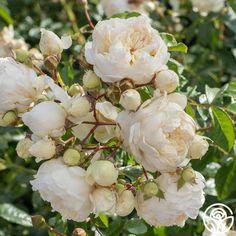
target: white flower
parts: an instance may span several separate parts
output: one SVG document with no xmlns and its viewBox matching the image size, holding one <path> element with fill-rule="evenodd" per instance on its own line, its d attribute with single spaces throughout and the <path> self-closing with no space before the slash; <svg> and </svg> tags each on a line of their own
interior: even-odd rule
<svg viewBox="0 0 236 236">
<path fill-rule="evenodd" d="M 177 74 L 174 71 L 170 70 L 164 70 L 157 73 L 156 78 L 154 82 L 155 83 L 155 87 L 159 89 L 159 90 L 164 92 L 165 90 L 168 93 L 170 93 L 174 91 L 179 85 L 179 78 Z"/>
<path fill-rule="evenodd" d="M 90 185 L 97 184 L 106 187 L 106 186 L 110 186 L 115 183 L 117 182 L 118 174 L 118 170 L 115 168 L 113 163 L 109 161 L 105 160 L 99 160 L 92 163 L 91 164 L 88 168 L 86 174 L 86 180 Z"/>
<path fill-rule="evenodd" d="M 219 231 L 219 233 L 215 232 L 211 233 L 213 232 L 209 232 L 206 228 L 205 231 L 204 231 L 202 236 L 236 236 L 236 231 L 228 231 L 224 233 L 220 233 Z"/>
<path fill-rule="evenodd" d="M 190 160 L 186 157 L 187 153 L 195 135 L 195 124 L 191 117 L 185 113 L 183 105 L 186 104 L 186 96 L 179 94 L 165 96 L 155 97 L 147 101 L 141 106 L 137 112 L 133 113 L 124 111 L 119 114 L 117 121 L 120 125 L 121 129 L 121 135 L 123 138 L 123 144 L 125 148 L 135 156 L 137 162 L 141 163 L 147 171 L 153 171 L 168 172 L 175 171 L 177 167 L 185 166 Z"/>
<path fill-rule="evenodd" d="M 111 83 L 120 81 L 125 78 L 133 80 L 135 84 L 141 84 L 150 82 L 154 74 L 163 69 L 168 61 L 169 57 L 167 46 L 161 38 L 157 30 L 153 29 L 151 26 L 148 18 L 144 16 L 139 16 L 126 19 L 114 18 L 99 22 L 94 29 L 92 37 L 92 42 L 88 42 L 85 47 L 85 56 L 87 61 L 94 66 L 94 72 L 105 82 Z"/>
<path fill-rule="evenodd" d="M 91 200 L 93 204 L 94 208 L 93 212 L 98 215 L 99 213 L 103 213 L 107 215 L 111 215 L 115 214 L 116 208 L 116 193 L 115 191 L 108 188 L 100 187 L 98 187 L 94 189 L 90 196 Z"/>
<path fill-rule="evenodd" d="M 31 157 L 31 155 L 29 151 L 30 148 L 33 144 L 33 140 L 32 142 L 29 138 L 25 138 L 25 139 L 20 140 L 17 145 L 16 148 L 17 155 L 21 158 L 26 160 L 27 159 L 30 157 Z"/>
<path fill-rule="evenodd" d="M 26 111 L 37 96 L 41 94 L 45 88 L 45 84 L 42 78 L 37 78 L 36 74 L 33 70 L 22 64 L 18 63 L 11 58 L 0 58 L 0 85 L 1 89 L 0 102 L 0 113 L 4 113 L 10 110 L 15 110 L 20 113 Z"/>
<path fill-rule="evenodd" d="M 208 1 L 202 0 L 191 0 L 192 3 L 194 8 L 195 8 L 201 12 L 203 13 L 207 13 L 212 11 L 213 12 L 218 12 L 224 7 L 225 1 L 226 0 L 206 0 Z"/>
<path fill-rule="evenodd" d="M 110 102 L 105 101 L 103 102 L 98 102 L 96 103 L 96 107 L 97 115 L 99 119 L 99 121 L 104 122 L 114 122 L 116 119 L 118 115 L 117 108 L 110 103 Z M 87 115 L 74 121 L 74 122 L 78 124 L 78 125 L 72 128 L 74 135 L 81 140 L 82 140 L 88 135 L 90 131 L 94 126 L 93 124 L 83 124 L 84 121 L 95 122 L 94 115 L 93 117 L 93 112 L 91 112 Z M 109 125 L 104 125 L 97 127 L 94 132 L 94 137 L 98 142 L 105 143 L 116 136 L 115 127 L 117 126 Z"/>
<path fill-rule="evenodd" d="M 135 111 L 141 104 L 141 97 L 139 93 L 139 92 L 134 89 L 129 89 L 125 91 L 124 91 L 121 96 L 120 101 L 119 103 L 127 110 Z"/>
<path fill-rule="evenodd" d="M 28 50 L 28 46 L 27 45 L 23 39 L 14 39 L 14 30 L 11 24 L 9 27 L 4 27 L 2 31 L 0 33 L 0 58 L 3 57 L 9 57 L 13 56 L 13 51 L 19 49 L 24 50 Z"/>
<path fill-rule="evenodd" d="M 34 179 L 31 183 L 34 191 L 38 191 L 43 199 L 44 200 L 50 202 L 53 209 L 61 214 L 64 219 L 68 219 L 76 221 L 84 221 L 89 215 L 92 210 L 92 205 L 89 196 L 91 189 L 84 179 L 85 174 L 85 170 L 79 167 L 69 167 L 63 163 L 61 159 L 56 159 L 44 162 L 40 167 Z"/>
<path fill-rule="evenodd" d="M 118 194 L 117 201 L 116 210 L 116 214 L 120 216 L 126 216 L 130 214 L 133 211 L 135 203 L 135 199 L 133 194 L 132 191 L 128 190 L 125 190 Z"/>
<path fill-rule="evenodd" d="M 51 137 L 57 137 L 61 136 L 64 132 L 64 129 L 66 117 L 66 113 L 62 107 L 58 104 L 54 102 L 50 101 L 46 101 L 38 104 L 29 112 L 25 113 L 22 117 L 22 119 L 25 125 L 27 125 L 34 134 L 40 137 L 50 136 Z"/>
<path fill-rule="evenodd" d="M 51 158 L 55 155 L 56 151 L 56 146 L 55 141 L 46 137 L 44 138 L 39 140 L 32 145 L 31 146 L 29 149 L 29 151 L 32 156 L 36 157 L 36 162 L 38 162 L 42 160 L 46 160 Z"/>
<path fill-rule="evenodd" d="M 105 13 L 107 17 L 110 17 L 115 14 L 122 13 L 127 11 L 145 13 L 145 11 L 142 5 L 143 4 L 132 4 L 127 0 L 121 0 L 117 1 L 111 0 L 101 0 L 101 4 Z"/>
<path fill-rule="evenodd" d="M 205 138 L 201 136 L 197 135 L 194 138 L 194 139 L 190 147 L 189 152 L 188 154 L 190 159 L 199 159 L 205 155 L 208 150 L 209 146 L 209 145 Z"/>
<path fill-rule="evenodd" d="M 39 45 L 41 51 L 43 55 L 49 56 L 50 55 L 59 55 L 62 53 L 63 49 L 67 49 L 71 46 L 72 42 L 71 37 L 69 36 L 65 36 L 60 39 L 54 32 L 45 29 L 41 29 L 41 37 Z"/>
<path fill-rule="evenodd" d="M 160 189 L 164 192 L 164 199 L 161 199 L 156 196 L 146 200 L 144 199 L 144 195 L 140 190 L 137 194 L 136 201 L 136 206 L 137 214 L 141 217 L 148 223 L 156 227 L 163 226 L 171 226 L 175 225 L 179 226 L 183 226 L 188 217 L 195 219 L 199 212 L 199 210 L 203 204 L 205 199 L 203 190 L 204 186 L 203 182 L 204 180 L 203 176 L 200 173 L 196 172 L 196 183 L 186 183 L 182 188 L 178 189 L 177 185 L 179 177 L 176 173 L 167 173 L 163 174 L 156 179 Z"/>
</svg>

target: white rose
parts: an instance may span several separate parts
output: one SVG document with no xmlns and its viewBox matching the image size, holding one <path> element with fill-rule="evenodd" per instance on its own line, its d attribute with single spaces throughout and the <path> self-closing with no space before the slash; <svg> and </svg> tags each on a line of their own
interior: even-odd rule
<svg viewBox="0 0 236 236">
<path fill-rule="evenodd" d="M 117 201 L 116 210 L 116 214 L 120 216 L 126 216 L 130 214 L 133 211 L 135 203 L 135 199 L 133 194 L 132 191 L 128 190 L 125 190 L 118 194 Z"/>
<path fill-rule="evenodd" d="M 125 91 L 124 91 L 121 96 L 120 101 L 119 103 L 127 110 L 135 111 L 141 104 L 141 97 L 139 93 L 139 92 L 134 89 L 129 89 Z"/>
<path fill-rule="evenodd" d="M 155 83 L 155 87 L 159 89 L 159 90 L 164 92 L 165 90 L 168 93 L 170 93 L 174 91 L 179 85 L 179 78 L 177 74 L 174 71 L 170 70 L 164 70 L 157 73 L 156 78 L 154 82 Z"/>
<path fill-rule="evenodd" d="M 38 162 L 42 160 L 46 160 L 51 158 L 55 155 L 56 151 L 56 146 L 55 141 L 46 137 L 40 140 L 39 140 L 32 145 L 31 146 L 29 149 L 29 151 L 32 156 L 36 157 L 36 162 Z"/>
<path fill-rule="evenodd" d="M 58 137 L 62 135 L 63 136 L 66 117 L 66 113 L 62 107 L 58 104 L 54 102 L 50 101 L 46 101 L 38 104 L 29 112 L 25 113 L 22 118 L 23 121 L 25 125 L 29 127 L 32 132 L 36 135 L 40 137 L 50 136 L 51 137 Z"/>
<path fill-rule="evenodd" d="M 0 58 L 3 57 L 12 57 L 13 55 L 13 51 L 16 50 L 20 49 L 22 50 L 26 50 L 29 48 L 23 39 L 14 39 L 14 30 L 11 24 L 9 27 L 4 27 L 3 29 L 0 33 Z"/>
<path fill-rule="evenodd" d="M 72 220 L 77 221 L 84 221 L 89 215 L 92 210 L 92 205 L 89 196 L 91 189 L 84 179 L 85 174 L 85 170 L 79 167 L 69 167 L 63 163 L 61 159 L 56 159 L 44 162 L 40 167 L 34 179 L 31 183 L 34 191 L 38 191 L 43 199 L 44 200 L 50 202 L 53 209 L 61 214 L 64 219 Z"/>
<path fill-rule="evenodd" d="M 26 160 L 27 159 L 30 157 L 31 157 L 31 155 L 29 151 L 30 148 L 33 144 L 33 140 L 32 142 L 29 138 L 25 138 L 25 139 L 20 140 L 17 145 L 16 148 L 17 155 L 21 158 Z"/>
<path fill-rule="evenodd" d="M 110 186 L 115 183 L 117 182 L 118 174 L 118 170 L 117 170 L 112 162 L 105 160 L 100 160 L 93 162 L 88 168 L 86 174 L 86 179 L 89 184 L 92 185 L 95 183 L 102 186 Z"/>
<path fill-rule="evenodd" d="M 225 1 L 226 0 L 206 0 L 208 1 L 202 0 L 191 0 L 194 8 L 195 8 L 201 12 L 203 13 L 207 13 L 212 11 L 213 12 L 218 12 L 224 7 Z"/>
<path fill-rule="evenodd" d="M 156 227 L 163 226 L 171 226 L 175 225 L 183 227 L 188 217 L 195 219 L 198 214 L 200 209 L 204 202 L 204 194 L 203 190 L 204 186 L 203 182 L 204 178 L 200 173 L 196 172 L 196 183 L 186 183 L 182 188 L 178 189 L 177 185 L 179 177 L 177 174 L 173 174 L 167 173 L 163 174 L 156 180 L 160 188 L 164 194 L 164 199 L 161 199 L 156 196 L 145 200 L 144 195 L 141 191 L 138 192 L 136 198 L 136 208 L 138 216 L 142 218 L 148 223 Z"/>
<path fill-rule="evenodd" d="M 185 166 L 190 161 L 187 157 L 188 151 L 195 135 L 195 124 L 191 117 L 185 113 L 182 106 L 185 103 L 186 97 L 182 95 L 175 94 L 175 96 L 169 95 L 168 96 L 154 97 L 142 104 L 138 111 L 134 113 L 126 112 L 120 112 L 117 121 L 120 124 L 124 147 L 135 156 L 136 161 L 140 163 L 149 171 L 171 172 L 176 170 L 177 167 Z"/>
<path fill-rule="evenodd" d="M 153 76 L 165 66 L 169 59 L 169 55 L 167 47 L 157 31 L 151 27 L 149 19 L 144 16 L 139 16 L 126 19 L 114 18 L 99 22 L 94 29 L 92 37 L 92 42 L 88 42 L 85 47 L 85 56 L 87 61 L 94 66 L 94 72 L 105 82 L 111 83 L 120 81 L 125 78 L 131 79 L 136 84 L 141 84 L 150 82 Z"/>
<path fill-rule="evenodd" d="M 202 235 L 203 236 L 236 236 L 236 231 L 229 231 L 225 230 L 228 231 L 224 233 L 210 232 L 209 232 L 206 228 Z"/>
<path fill-rule="evenodd" d="M 72 40 L 70 36 L 64 36 L 60 39 L 54 32 L 44 29 L 41 29 L 41 36 L 39 46 L 41 51 L 43 55 L 49 56 L 50 55 L 59 55 L 62 53 L 63 49 L 67 49 L 71 46 L 72 42 Z"/>
<path fill-rule="evenodd" d="M 10 110 L 15 110 L 20 113 L 26 111 L 37 96 L 41 94 L 45 88 L 45 84 L 42 78 L 37 78 L 36 74 L 33 70 L 22 64 L 18 63 L 11 58 L 0 58 L 0 85 L 1 89 L 0 100 L 0 113 L 4 113 Z"/>
<path fill-rule="evenodd" d="M 98 215 L 99 213 L 103 213 L 107 215 L 111 215 L 115 214 L 116 208 L 116 193 L 115 191 L 108 188 L 100 187 L 98 187 L 94 189 L 90 196 L 92 202 L 94 207 L 94 213 Z"/>
<path fill-rule="evenodd" d="M 121 0 L 117 1 L 111 0 L 101 0 L 101 4 L 104 11 L 107 17 L 110 17 L 115 14 L 122 13 L 128 11 L 132 12 L 133 11 L 143 13 L 145 13 L 144 9 L 142 5 L 143 4 L 130 4 L 128 0 Z"/>
<path fill-rule="evenodd" d="M 209 146 L 209 145 L 205 138 L 201 136 L 197 135 L 194 138 L 194 139 L 190 147 L 189 152 L 188 154 L 190 159 L 199 159 L 205 155 L 208 150 Z"/>
</svg>

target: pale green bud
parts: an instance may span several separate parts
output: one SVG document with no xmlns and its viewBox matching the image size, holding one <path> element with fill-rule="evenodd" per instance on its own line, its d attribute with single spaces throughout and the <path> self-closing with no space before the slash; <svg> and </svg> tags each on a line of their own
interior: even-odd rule
<svg viewBox="0 0 236 236">
<path fill-rule="evenodd" d="M 75 95 L 79 94 L 82 95 L 84 94 L 84 91 L 81 85 L 77 83 L 75 84 L 74 84 L 71 86 L 70 87 L 68 90 L 68 94 L 72 97 Z"/>
<path fill-rule="evenodd" d="M 120 104 L 127 110 L 135 111 L 141 104 L 141 97 L 139 93 L 134 89 L 129 89 L 122 93 L 122 94 L 120 98 Z"/>
<path fill-rule="evenodd" d="M 64 152 L 63 159 L 64 163 L 70 166 L 74 166 L 79 165 L 80 161 L 81 161 L 81 157 L 80 152 L 74 149 L 70 148 L 68 149 Z"/>
<path fill-rule="evenodd" d="M 100 87 L 101 83 L 100 79 L 92 70 L 88 70 L 88 72 L 87 70 L 83 77 L 83 83 L 85 88 L 90 89 L 94 89 Z"/>
<path fill-rule="evenodd" d="M 3 115 L 2 120 L 5 126 L 12 125 L 16 124 L 16 123 L 18 119 L 17 114 L 13 111 L 9 111 L 7 112 Z"/>
<path fill-rule="evenodd" d="M 185 183 L 186 182 L 192 182 L 194 181 L 196 177 L 196 173 L 195 172 L 191 167 L 186 167 L 188 168 L 185 168 L 182 172 L 181 176 Z"/>
<path fill-rule="evenodd" d="M 143 190 L 145 197 L 150 198 L 154 197 L 155 195 L 156 197 L 159 192 L 159 189 L 157 184 L 154 182 L 153 181 L 145 183 L 144 187 L 143 185 Z"/>
</svg>

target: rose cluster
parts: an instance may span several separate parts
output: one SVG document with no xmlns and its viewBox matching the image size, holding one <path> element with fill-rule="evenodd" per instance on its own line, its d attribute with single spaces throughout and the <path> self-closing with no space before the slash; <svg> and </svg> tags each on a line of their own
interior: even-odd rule
<svg viewBox="0 0 236 236">
<path fill-rule="evenodd" d="M 130 214 L 135 208 L 138 216 L 151 225 L 160 226 L 183 225 L 188 218 L 196 218 L 200 209 L 204 202 L 204 177 L 192 169 L 189 163 L 191 159 L 199 159 L 208 151 L 208 144 L 205 138 L 196 134 L 197 123 L 184 111 L 187 104 L 186 96 L 175 91 L 179 85 L 179 75 L 167 67 L 170 56 L 167 46 L 158 31 L 151 27 L 150 21 L 145 15 L 126 19 L 114 18 L 100 22 L 95 26 L 91 40 L 86 43 L 84 53 L 86 69 L 82 80 L 68 87 L 63 84 L 57 69 L 63 50 L 69 48 L 72 44 L 70 37 L 59 37 L 52 32 L 42 29 L 41 34 L 40 47 L 45 67 L 51 76 L 46 75 L 34 63 L 25 65 L 9 57 L 0 59 L 0 126 L 14 125 L 18 126 L 23 124 L 30 129 L 25 138 L 19 142 L 16 148 L 18 156 L 26 160 L 33 156 L 41 164 L 37 173 L 31 182 L 34 191 L 38 191 L 44 200 L 50 202 L 53 209 L 61 214 L 64 219 L 83 221 L 89 217 L 90 213 L 125 216 Z M 121 151 L 132 155 L 137 164 L 130 164 L 129 169 L 140 167 L 140 177 L 134 180 L 127 178 L 123 171 L 125 167 L 116 161 Z M 151 97 L 147 99 L 140 95 L 143 88 L 150 90 Z"/>
</svg>

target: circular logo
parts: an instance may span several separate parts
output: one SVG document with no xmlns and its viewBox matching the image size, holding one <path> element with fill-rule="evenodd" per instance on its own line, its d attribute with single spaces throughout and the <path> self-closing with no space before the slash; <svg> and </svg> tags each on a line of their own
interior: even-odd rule
<svg viewBox="0 0 236 236">
<path fill-rule="evenodd" d="M 231 209 L 227 206 L 223 204 L 219 203 L 215 203 L 217 204 L 210 205 L 206 210 L 204 213 L 203 217 L 203 221 L 206 228 L 209 232 L 214 233 L 227 233 L 232 228 L 234 221 L 233 213 Z"/>
</svg>

